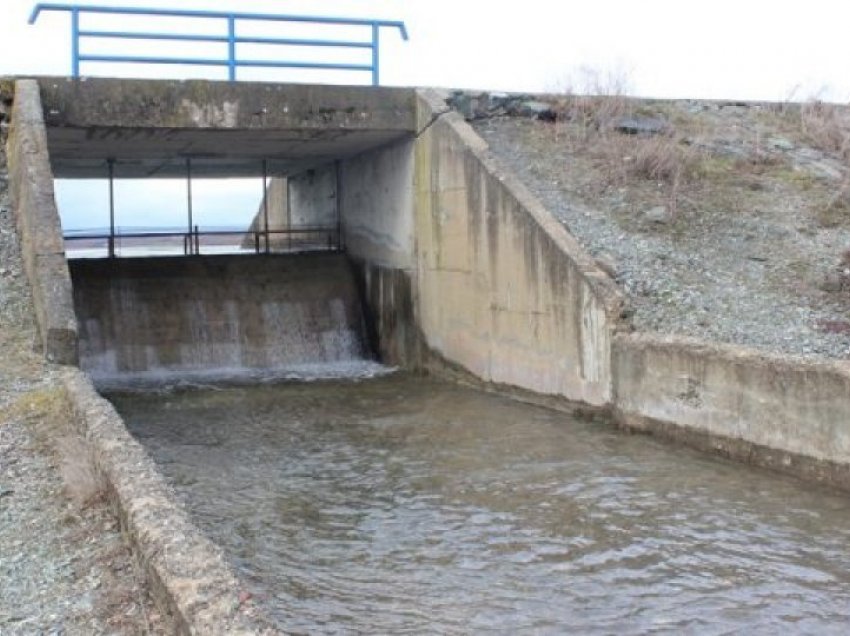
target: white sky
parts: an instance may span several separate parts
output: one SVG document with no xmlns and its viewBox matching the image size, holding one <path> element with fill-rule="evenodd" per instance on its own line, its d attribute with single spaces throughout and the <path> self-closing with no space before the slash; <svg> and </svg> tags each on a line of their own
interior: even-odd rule
<svg viewBox="0 0 850 636">
<path fill-rule="evenodd" d="M 80 0 L 75 4 L 176 8 L 381 18 L 406 21 L 411 40 L 403 43 L 396 32 L 382 32 L 381 79 L 384 85 L 429 85 L 513 91 L 539 91 L 592 88 L 599 78 L 604 87 L 612 76 L 636 95 L 651 97 L 757 99 L 804 99 L 814 96 L 841 102 L 850 101 L 850 36 L 850 3 L 846 0 L 711 0 L 704 2 L 682 0 L 525 0 L 516 3 L 491 0 L 136 0 Z M 43 14 L 34 27 L 26 22 L 34 2 L 27 0 L 0 0 L 0 75 L 54 74 L 67 75 L 70 71 L 70 20 L 68 14 Z M 182 68 L 103 65 L 84 65 L 83 74 L 134 77 L 221 77 L 222 71 L 194 67 Z M 240 72 L 242 79 L 254 79 L 364 83 L 368 76 L 251 71 Z M 129 30 L 131 26 L 113 17 L 84 26 Z M 169 55 L 178 51 L 176 46 L 158 43 L 138 53 L 157 54 L 167 45 Z M 197 44 L 180 51 L 190 56 L 214 53 Z M 185 24 L 156 24 L 144 28 L 187 30 Z M 270 55 L 264 51 L 253 51 L 261 57 Z"/>
</svg>

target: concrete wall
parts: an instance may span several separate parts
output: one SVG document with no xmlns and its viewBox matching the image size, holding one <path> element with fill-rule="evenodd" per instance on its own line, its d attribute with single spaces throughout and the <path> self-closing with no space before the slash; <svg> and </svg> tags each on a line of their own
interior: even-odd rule
<svg viewBox="0 0 850 636">
<path fill-rule="evenodd" d="M 419 325 L 429 349 L 488 382 L 505 384 L 595 405 L 606 405 L 611 399 L 610 346 L 620 313 L 620 296 L 612 280 L 599 269 L 566 230 L 512 175 L 504 172 L 490 155 L 485 144 L 456 112 L 431 119 L 440 106 L 423 93 L 420 97 L 420 122 L 426 127 L 416 142 L 415 214 L 417 250 L 417 313 Z"/>
<path fill-rule="evenodd" d="M 268 204 L 268 226 L 270 230 L 279 230 L 288 228 L 288 215 L 287 182 L 286 178 L 272 178 L 269 183 L 264 196 L 267 201 L 261 200 L 258 210 L 242 243 L 242 248 L 255 249 L 257 238 L 256 233 L 265 230 L 266 218 L 265 204 Z M 285 244 L 285 238 L 280 235 L 271 234 L 269 240 L 272 248 Z M 260 237 L 260 250 L 265 248 L 264 237 Z"/>
<path fill-rule="evenodd" d="M 53 183 L 38 84 L 32 80 L 17 80 L 7 150 L 11 199 L 20 237 L 25 270 L 32 289 L 38 329 L 44 353 L 48 360 L 63 364 L 75 364 L 77 360 L 77 325 L 72 302 L 71 283 L 65 258 L 62 231 L 54 195 Z"/>
<path fill-rule="evenodd" d="M 739 459 L 841 486 L 850 487 L 850 362 L 808 362 L 786 356 L 765 354 L 733 345 L 716 345 L 692 339 L 643 333 L 617 336 L 613 347 L 614 403 L 618 419 L 626 427 L 660 434 Z"/>
<path fill-rule="evenodd" d="M 289 177 L 289 190 L 290 218 L 292 228 L 318 227 L 337 227 L 337 174 L 335 164 L 331 163 Z"/>
<path fill-rule="evenodd" d="M 611 395 L 610 342 L 619 317 L 621 299 L 612 281 L 602 273 L 557 220 L 510 175 L 502 172 L 487 151 L 486 145 L 456 113 L 444 113 L 441 101 L 421 93 L 418 106 L 419 134 L 414 138 L 391 143 L 340 163 L 341 213 L 345 248 L 356 268 L 374 345 L 386 362 L 417 368 L 437 362 L 461 369 L 482 380 L 598 405 L 608 404 Z M 334 192 L 333 166 L 305 178 L 300 176 L 290 182 L 307 219 L 320 220 L 327 217 Z"/>
<path fill-rule="evenodd" d="M 422 344 L 416 316 L 414 287 L 416 264 L 413 199 L 414 157 L 412 140 L 404 140 L 372 151 L 342 163 L 340 177 L 343 236 L 347 252 L 355 268 L 373 347 L 387 363 L 415 368 L 422 364 Z"/>
</svg>

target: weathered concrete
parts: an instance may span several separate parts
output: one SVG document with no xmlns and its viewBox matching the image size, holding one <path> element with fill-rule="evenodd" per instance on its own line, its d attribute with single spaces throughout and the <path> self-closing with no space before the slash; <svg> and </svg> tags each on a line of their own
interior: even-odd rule
<svg viewBox="0 0 850 636">
<path fill-rule="evenodd" d="M 616 336 L 613 349 L 613 366 L 615 385 L 613 400 L 618 419 L 627 428 L 656 433 L 735 458 L 850 489 L 850 364 L 805 361 L 786 356 L 765 354 L 737 346 L 712 344 L 693 339 L 644 333 Z"/>
<path fill-rule="evenodd" d="M 344 239 L 346 250 L 355 266 L 373 346 L 383 359 L 392 364 L 415 368 L 422 366 L 424 350 L 416 312 L 415 288 L 416 248 L 414 233 L 413 194 L 414 161 L 413 140 L 404 139 L 346 161 L 340 166 L 341 211 Z"/>
<path fill-rule="evenodd" d="M 271 174 L 291 174 L 347 157 L 410 134 L 415 128 L 415 98 L 413 89 L 230 82 L 43 78 L 40 82 L 53 169 L 58 177 L 104 177 L 106 157 L 116 158 L 116 174 L 123 177 L 184 176 L 184 157 L 194 157 L 194 174 L 214 176 L 260 175 L 264 158 Z"/>
<path fill-rule="evenodd" d="M 109 402 L 98 395 L 86 376 L 77 369 L 69 369 L 63 379 L 70 419 L 93 449 L 96 466 L 108 483 L 110 500 L 138 559 L 146 572 L 157 605 L 172 618 L 172 622 L 181 634 L 274 634 L 242 591 L 238 579 L 227 564 L 220 549 L 202 535 L 175 500 L 174 494 L 166 485 L 153 462 L 138 442 L 132 438 L 120 417 Z"/>
<path fill-rule="evenodd" d="M 47 359 L 62 364 L 77 364 L 77 325 L 72 302 L 71 283 L 65 258 L 61 226 L 55 200 L 48 148 L 37 82 L 30 80 L 19 80 L 16 85 L 7 150 L 12 205 L 20 236 L 25 269 L 32 288 L 37 323 L 43 349 Z"/>
<path fill-rule="evenodd" d="M 275 178 L 270 180 L 256 214 L 242 243 L 242 247 L 248 249 L 256 248 L 258 239 L 257 233 L 265 230 L 268 222 L 268 230 L 280 230 L 287 229 L 290 224 L 286 178 Z M 281 235 L 272 234 L 269 238 L 271 248 L 275 248 L 285 244 L 286 238 Z M 265 246 L 264 238 L 260 248 Z M 266 205 L 268 206 L 266 219 Z"/>
<path fill-rule="evenodd" d="M 619 320 L 621 297 L 612 280 L 601 271 L 567 231 L 512 175 L 503 171 L 489 153 L 485 144 L 457 113 L 447 113 L 432 121 L 442 104 L 425 93 L 420 94 L 420 122 L 425 128 L 416 142 L 415 216 L 416 220 L 418 323 L 429 347 L 483 379 L 602 406 L 611 400 L 610 342 Z"/>
<path fill-rule="evenodd" d="M 303 209 L 303 222 L 320 223 L 330 217 L 337 188 L 346 250 L 356 267 L 372 339 L 383 360 L 410 367 L 457 365 L 486 381 L 604 406 L 610 399 L 610 339 L 619 319 L 620 297 L 613 283 L 546 209 L 511 176 L 499 170 L 483 142 L 456 113 L 447 113 L 442 101 L 422 93 L 419 100 L 419 134 L 346 159 L 339 164 L 338 184 L 334 165 L 290 180 L 292 210 Z"/>
<path fill-rule="evenodd" d="M 297 255 L 224 256 L 195 258 L 156 258 L 113 260 L 79 260 L 71 263 L 76 311 L 81 323 L 80 339 L 81 367 L 97 379 L 149 377 L 212 372 L 238 374 L 245 371 L 283 369 L 298 365 L 359 359 L 370 354 L 363 347 L 363 320 L 351 269 L 342 254 L 305 254 Z"/>
<path fill-rule="evenodd" d="M 289 219 L 292 228 L 321 227 L 337 227 L 337 174 L 336 163 L 331 163 L 295 175 L 291 175 L 288 179 L 289 195 Z"/>
</svg>

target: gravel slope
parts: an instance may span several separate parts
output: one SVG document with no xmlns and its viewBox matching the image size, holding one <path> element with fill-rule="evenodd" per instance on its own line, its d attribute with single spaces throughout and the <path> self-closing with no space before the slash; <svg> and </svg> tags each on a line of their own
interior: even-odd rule
<svg viewBox="0 0 850 636">
<path fill-rule="evenodd" d="M 847 359 L 850 355 L 850 291 L 834 288 L 839 264 L 843 251 L 850 247 L 850 215 L 840 211 L 825 221 L 822 207 L 839 188 L 844 177 L 841 161 L 786 134 L 772 115 L 755 106 L 681 103 L 663 104 L 663 114 L 674 122 L 680 108 L 685 127 L 702 131 L 686 142 L 704 149 L 703 170 L 680 187 L 675 215 L 670 214 L 670 186 L 647 179 L 621 178 L 595 145 L 605 140 L 599 135 L 578 139 L 570 123 L 554 123 L 518 117 L 489 117 L 473 123 L 494 154 L 520 178 L 616 279 L 629 298 L 631 324 L 635 329 L 691 336 L 802 356 Z"/>
<path fill-rule="evenodd" d="M 98 493 L 82 491 L 87 488 L 77 454 L 83 449 L 82 442 L 66 436 L 51 418 L 51 398 L 55 396 L 55 372 L 34 350 L 35 334 L 31 296 L 22 268 L 17 237 L 9 209 L 2 133 L 0 129 L 0 549 L 0 634 L 121 634 L 168 633 L 165 625 L 156 613 L 113 516 L 102 499 L 85 502 L 81 497 Z"/>
</svg>

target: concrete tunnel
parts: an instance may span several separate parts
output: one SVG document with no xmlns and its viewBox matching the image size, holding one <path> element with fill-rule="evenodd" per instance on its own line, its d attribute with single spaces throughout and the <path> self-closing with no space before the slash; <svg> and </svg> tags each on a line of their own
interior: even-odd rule
<svg viewBox="0 0 850 636">
<path fill-rule="evenodd" d="M 18 194 L 33 209 L 22 216 L 22 235 L 34 237 L 30 270 L 42 340 L 48 357 L 61 362 L 85 361 L 87 342 L 106 326 L 126 340 L 128 333 L 146 333 L 162 350 L 180 348 L 180 333 L 187 333 L 229 361 L 239 362 L 233 343 L 251 339 L 268 314 L 244 315 L 246 281 L 253 280 L 259 297 L 277 283 L 280 302 L 305 300 L 325 282 L 350 277 L 364 316 L 365 340 L 381 362 L 411 369 L 443 369 L 475 379 L 601 405 L 611 399 L 610 347 L 622 303 L 614 284 L 526 189 L 492 159 L 485 144 L 435 90 L 185 81 L 44 78 L 16 83 L 11 144 Z M 197 176 L 272 176 L 270 220 L 299 224 L 339 223 L 344 265 L 313 262 L 316 267 L 291 267 L 283 254 L 264 254 L 268 265 L 248 277 L 232 257 L 171 258 L 144 268 L 121 259 L 102 259 L 95 265 L 71 261 L 69 276 L 59 227 L 46 239 L 45 228 L 59 224 L 52 191 L 52 178 L 103 178 L 110 158 L 116 177 L 185 177 L 187 158 Z M 208 280 L 209 296 L 181 312 L 194 314 L 196 328 L 169 317 L 169 300 L 184 298 Z M 145 318 L 143 328 L 103 322 L 96 324 L 80 308 L 101 306 L 111 302 L 113 316 Z M 152 342 L 139 339 L 121 359 L 108 361 L 116 368 L 144 366 Z M 143 294 L 160 294 L 140 310 L 122 296 L 131 282 Z M 248 358 L 248 364 L 265 364 L 262 338 Z M 328 307 L 311 311 L 317 322 L 339 310 Z M 234 293 L 228 297 L 216 281 L 226 281 Z M 343 322 L 353 325 L 358 319 L 347 311 Z M 160 283 L 165 280 L 182 281 L 176 289 Z M 284 183 L 290 205 L 282 207 Z M 38 184 L 49 179 L 50 195 Z M 244 327 L 232 328 L 234 315 Z M 20 178 L 28 170 L 35 182 Z"/>
<path fill-rule="evenodd" d="M 197 367 L 268 367 L 288 361 L 307 363 L 307 354 L 290 361 L 285 352 L 305 349 L 292 338 L 269 334 L 260 324 L 283 328 L 275 314 L 307 313 L 301 323 L 285 325 L 302 340 L 363 340 L 364 355 L 399 364 L 415 356 L 410 275 L 412 269 L 413 143 L 417 120 L 415 92 L 411 89 L 97 79 L 84 80 L 46 79 L 39 81 L 50 166 L 55 179 L 104 178 L 108 165 L 115 178 L 185 178 L 188 165 L 194 178 L 271 177 L 271 183 L 251 228 L 245 227 L 244 248 L 256 246 L 266 259 L 264 264 L 249 263 L 246 256 L 203 256 L 201 260 L 144 258 L 145 263 L 128 263 L 124 259 L 68 260 L 78 324 L 80 363 L 91 374 L 144 373 L 163 365 L 176 374 L 197 371 Z M 306 228 L 333 228 L 336 239 L 325 246 L 344 255 L 279 253 L 297 252 Z M 393 298 L 390 312 L 405 311 L 405 316 L 376 324 L 387 310 L 377 305 L 377 297 Z M 345 354 L 319 344 L 308 354 L 321 361 Z M 352 336 L 329 332 L 328 315 L 334 314 Z M 177 308 L 179 298 L 191 298 L 194 305 Z"/>
</svg>

